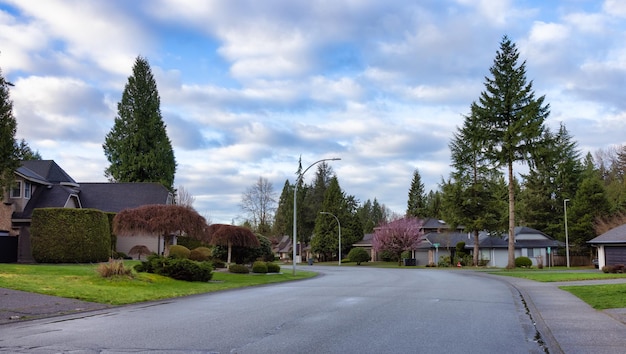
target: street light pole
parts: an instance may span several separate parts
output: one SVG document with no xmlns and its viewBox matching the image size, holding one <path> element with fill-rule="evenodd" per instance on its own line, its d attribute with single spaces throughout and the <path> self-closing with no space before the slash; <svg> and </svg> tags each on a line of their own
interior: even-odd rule
<svg viewBox="0 0 626 354">
<path fill-rule="evenodd" d="M 564 199 L 564 214 L 565 230 L 566 250 L 566 258 L 567 268 L 570 268 L 569 243 L 568 238 L 568 234 L 567 213 L 567 202 L 571 201 L 568 199 Z"/>
<path fill-rule="evenodd" d="M 342 258 L 341 251 L 341 226 L 338 218 L 334 214 L 327 212 L 320 212 L 320 214 L 325 214 L 330 215 L 334 217 L 338 224 L 338 239 L 339 243 L 338 252 L 338 259 L 339 257 L 338 265 L 341 266 L 341 256 Z"/>
<path fill-rule="evenodd" d="M 297 191 L 298 185 L 302 179 L 304 175 L 310 168 L 319 163 L 325 161 L 331 161 L 342 160 L 339 158 L 328 158 L 326 159 L 322 159 L 315 162 L 308 166 L 298 177 L 295 184 L 294 189 L 293 224 L 293 230 L 292 253 L 292 257 L 293 269 L 292 273 L 295 277 L 296 271 L 296 259 L 297 253 L 296 255 L 297 229 Z"/>
</svg>

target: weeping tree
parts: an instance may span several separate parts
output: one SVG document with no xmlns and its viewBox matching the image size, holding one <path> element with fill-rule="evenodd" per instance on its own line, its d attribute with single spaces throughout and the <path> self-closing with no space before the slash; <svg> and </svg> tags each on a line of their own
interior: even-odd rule
<svg viewBox="0 0 626 354">
<path fill-rule="evenodd" d="M 259 247 L 260 243 L 255 234 L 249 229 L 244 227 L 225 224 L 212 224 L 207 228 L 208 243 L 212 245 L 227 246 L 228 248 L 227 265 L 231 263 L 232 246 L 246 247 Z"/>
<path fill-rule="evenodd" d="M 118 213 L 113 219 L 113 230 L 115 235 L 120 236 L 132 236 L 142 234 L 155 234 L 159 239 L 160 244 L 160 236 L 166 237 L 177 234 L 184 234 L 192 238 L 208 242 L 207 225 L 206 220 L 191 207 L 179 205 L 146 205 L 136 208 L 130 209 L 126 209 Z"/>
</svg>

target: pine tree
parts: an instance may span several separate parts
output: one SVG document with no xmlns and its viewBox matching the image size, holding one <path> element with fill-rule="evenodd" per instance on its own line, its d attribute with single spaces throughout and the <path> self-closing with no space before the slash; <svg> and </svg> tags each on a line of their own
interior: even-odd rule
<svg viewBox="0 0 626 354">
<path fill-rule="evenodd" d="M 490 160 L 498 167 L 503 166 L 507 168 L 509 193 L 508 197 L 509 211 L 508 268 L 515 268 L 515 237 L 514 233 L 515 221 L 515 187 L 513 165 L 518 162 L 528 162 L 531 154 L 542 142 L 545 121 L 549 114 L 549 105 L 544 104 L 545 96 L 535 97 L 531 82 L 526 83 L 526 65 L 525 61 L 518 65 L 519 54 L 515 45 L 505 36 L 502 40 L 493 65 L 490 69 L 491 78 L 485 77 L 485 84 L 486 90 L 481 93 L 478 103 L 474 102 L 471 107 L 471 114 L 476 116 L 484 127 L 486 134 L 485 139 L 491 143 L 486 152 Z"/>
<path fill-rule="evenodd" d="M 324 194 L 324 199 L 318 212 L 313 233 L 314 237 L 311 240 L 311 247 L 313 252 L 322 255 L 323 260 L 330 260 L 333 254 L 337 252 L 339 243 L 338 234 L 339 225 L 333 216 L 326 214 L 320 214 L 319 212 L 323 212 L 332 214 L 338 218 L 340 224 L 342 222 L 344 214 L 343 208 L 344 200 L 344 195 L 339 185 L 337 178 L 333 176 Z M 341 234 L 345 234 L 345 224 Z"/>
<path fill-rule="evenodd" d="M 128 79 L 121 100 L 118 104 L 118 113 L 113 127 L 106 137 L 103 146 L 104 152 L 111 165 L 105 169 L 105 174 L 110 180 L 118 182 L 159 182 L 172 191 L 176 167 L 175 156 L 162 119 L 160 108 L 160 100 L 156 83 L 147 60 L 141 57 L 137 57 L 133 69 L 133 73 Z"/>
<path fill-rule="evenodd" d="M 570 202 L 568 209 L 569 235 L 570 246 L 574 254 L 583 254 L 590 249 L 586 242 L 597 236 L 595 233 L 594 224 L 599 220 L 609 216 L 610 206 L 605 189 L 600 178 L 596 175 L 591 175 L 582 181 L 577 191 L 575 196 Z"/>
<path fill-rule="evenodd" d="M 17 154 L 17 145 L 15 140 L 15 136 L 17 128 L 17 123 L 13 113 L 13 104 L 10 98 L 9 87 L 13 85 L 5 80 L 0 69 L 0 156 L 2 156 L 0 160 L 0 187 L 5 190 L 9 188 L 13 182 L 13 173 L 19 166 L 19 160 Z"/>
<path fill-rule="evenodd" d="M 413 178 L 410 187 L 408 195 L 407 210 L 405 215 L 409 216 L 425 218 L 423 217 L 429 217 L 429 215 L 424 215 L 427 213 L 426 208 L 426 197 L 424 187 L 424 185 L 421 181 L 421 177 L 419 173 L 418 169 L 414 169 Z"/>
</svg>

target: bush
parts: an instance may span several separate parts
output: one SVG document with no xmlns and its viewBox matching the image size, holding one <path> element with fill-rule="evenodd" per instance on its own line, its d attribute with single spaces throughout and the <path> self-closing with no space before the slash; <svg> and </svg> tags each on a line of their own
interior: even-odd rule
<svg viewBox="0 0 626 354">
<path fill-rule="evenodd" d="M 515 266 L 518 267 L 528 268 L 532 267 L 532 261 L 530 258 L 523 256 L 519 257 L 518 256 L 515 260 Z"/>
<path fill-rule="evenodd" d="M 226 268 L 226 264 L 225 262 L 221 260 L 216 258 L 212 258 L 211 261 L 216 269 L 219 268 Z"/>
<path fill-rule="evenodd" d="M 348 259 L 352 262 L 356 262 L 357 266 L 361 264 L 361 262 L 366 262 L 370 261 L 371 258 L 369 253 L 364 249 L 360 247 L 354 247 L 349 251 L 348 255 Z"/>
<path fill-rule="evenodd" d="M 199 262 L 184 258 L 170 258 L 165 268 L 168 276 L 177 280 L 206 282 L 212 279 L 212 266 L 210 262 Z"/>
<path fill-rule="evenodd" d="M 169 248 L 169 257 L 175 258 L 179 258 L 188 259 L 190 256 L 190 251 L 187 247 L 179 245 L 171 245 Z"/>
<path fill-rule="evenodd" d="M 32 254 L 36 262 L 45 263 L 77 263 L 106 262 L 111 254 L 111 235 L 107 216 L 101 211 L 94 209 L 57 208 L 37 208 L 32 212 L 31 233 Z"/>
<path fill-rule="evenodd" d="M 268 268 L 266 263 L 262 261 L 257 261 L 253 263 L 252 270 L 253 273 L 261 273 L 263 274 L 268 273 Z"/>
<path fill-rule="evenodd" d="M 210 248 L 206 247 L 198 247 L 192 250 L 191 250 L 189 255 L 189 259 L 197 261 L 206 261 L 210 259 L 212 254 L 212 252 Z"/>
<path fill-rule="evenodd" d="M 232 273 L 243 274 L 247 274 L 250 272 L 248 268 L 244 265 L 240 264 L 231 264 L 228 269 L 230 270 L 228 271 Z"/>
<path fill-rule="evenodd" d="M 100 263 L 96 269 L 98 273 L 103 277 L 107 278 L 117 276 L 132 276 L 132 268 L 125 267 L 123 261 L 114 259 L 109 259 L 109 261 L 105 263 Z"/>
<path fill-rule="evenodd" d="M 211 262 L 199 262 L 184 258 L 180 258 L 164 257 L 156 255 L 150 255 L 148 260 L 135 266 L 135 271 L 153 273 L 173 278 L 178 280 L 193 281 L 200 281 L 205 282 L 212 279 L 212 272 L 213 268 Z"/>
<path fill-rule="evenodd" d="M 268 274 L 269 273 L 280 273 L 280 265 L 277 264 L 272 262 L 268 262 L 267 265 Z"/>
</svg>

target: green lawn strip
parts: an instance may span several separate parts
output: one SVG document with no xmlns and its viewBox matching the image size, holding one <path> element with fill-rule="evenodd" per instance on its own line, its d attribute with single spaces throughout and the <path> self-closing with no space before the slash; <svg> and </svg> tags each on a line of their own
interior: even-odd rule
<svg viewBox="0 0 626 354">
<path fill-rule="evenodd" d="M 560 289 L 567 291 L 571 293 L 590 305 L 595 309 L 601 310 L 615 308 L 626 308 L 626 284 L 605 284 L 601 285 L 577 286 L 561 286 Z"/>
<path fill-rule="evenodd" d="M 490 274 L 515 277 L 527 279 L 542 282 L 580 281 L 585 280 L 600 280 L 605 279 L 626 278 L 626 274 L 617 274 L 597 272 L 572 272 L 562 271 L 524 270 L 520 271 L 516 270 L 500 270 L 498 271 L 489 271 Z"/>
<path fill-rule="evenodd" d="M 306 271 L 297 271 L 295 276 L 283 269 L 283 274 L 235 274 L 224 272 L 214 272 L 212 281 L 206 283 L 181 281 L 149 273 L 137 273 L 132 277 L 122 277 L 104 278 L 97 274 L 96 269 L 97 265 L 54 265 L 42 264 L 34 265 L 12 264 L 0 264 L 0 288 L 4 288 L 44 294 L 114 305 L 119 305 L 191 295 L 229 289 L 303 279 L 313 277 L 317 273 Z M 129 262 L 130 267 L 137 262 Z"/>
</svg>

